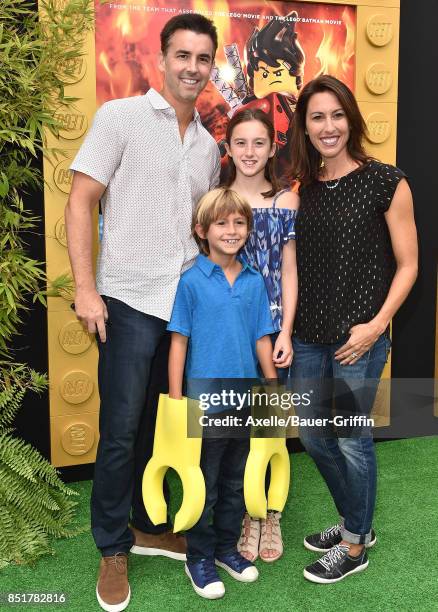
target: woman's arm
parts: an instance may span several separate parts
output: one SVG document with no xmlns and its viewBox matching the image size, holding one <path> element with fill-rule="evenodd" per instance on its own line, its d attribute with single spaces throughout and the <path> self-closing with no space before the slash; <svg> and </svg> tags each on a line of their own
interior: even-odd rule
<svg viewBox="0 0 438 612">
<path fill-rule="evenodd" d="M 397 267 L 387 296 L 379 312 L 369 323 L 357 325 L 351 328 L 349 341 L 338 350 L 335 358 L 343 364 L 353 364 L 372 346 L 384 331 L 395 314 L 408 295 L 417 277 L 418 263 L 418 249 L 416 228 L 414 219 L 412 195 L 407 181 L 403 178 L 397 187 L 389 209 L 385 214 Z M 357 353 L 357 358 L 351 358 L 351 352 Z"/>
<path fill-rule="evenodd" d="M 186 358 L 188 341 L 188 337 L 185 336 L 176 332 L 172 332 L 171 337 L 171 342 L 168 365 L 169 385 L 169 397 L 173 399 L 182 399 L 182 390 L 184 370 Z"/>
<path fill-rule="evenodd" d="M 396 189 L 392 203 L 385 215 L 386 220 L 390 234 L 392 246 L 397 265 L 396 272 L 386 299 L 380 311 L 373 320 L 381 334 L 385 329 L 408 295 L 416 279 L 418 270 L 418 250 L 417 235 L 414 217 L 412 195 L 407 181 L 403 178 Z"/>
</svg>

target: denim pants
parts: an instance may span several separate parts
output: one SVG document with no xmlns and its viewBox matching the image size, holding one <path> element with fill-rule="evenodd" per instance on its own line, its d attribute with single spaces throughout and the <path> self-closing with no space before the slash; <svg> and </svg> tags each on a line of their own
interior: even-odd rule
<svg viewBox="0 0 438 612">
<path fill-rule="evenodd" d="M 346 429 L 345 437 L 334 432 L 333 425 L 324 430 L 300 427 L 300 439 L 309 454 L 313 459 L 328 487 L 340 516 L 342 525 L 341 535 L 346 541 L 356 544 L 367 544 L 370 540 L 376 493 L 377 470 L 374 444 L 370 430 L 366 429 L 365 434 Z M 339 415 L 369 415 L 373 405 L 379 380 L 389 351 L 390 340 L 383 334 L 370 349 L 355 364 L 342 366 L 334 358 L 335 353 L 348 339 L 331 345 L 306 343 L 297 338 L 293 338 L 294 358 L 291 368 L 291 386 L 294 391 L 305 392 L 312 388 L 313 395 L 311 408 L 300 407 L 297 411 L 300 417 L 311 416 L 332 418 L 332 408 Z"/>
<path fill-rule="evenodd" d="M 206 499 L 203 512 L 198 522 L 189 530 L 185 532 L 187 543 L 187 561 L 195 562 L 205 558 L 212 559 L 219 555 L 235 552 L 240 535 L 242 521 L 245 509 L 243 490 L 243 480 L 246 462 L 249 451 L 249 440 L 234 438 L 204 438 L 202 442 L 201 459 L 200 465 L 203 473 L 206 487 Z"/>
<path fill-rule="evenodd" d="M 155 526 L 146 513 L 142 497 L 142 478 L 145 466 L 152 454 L 157 406 L 159 394 L 168 392 L 168 358 L 170 335 L 166 330 L 167 322 L 158 318 L 140 312 L 113 298 L 103 297 L 108 309 L 107 338 L 105 343 L 98 342 L 99 355 L 98 376 L 100 399 L 100 413 L 99 420 L 100 438 L 97 451 L 91 500 L 91 526 L 94 539 L 103 556 L 110 556 L 118 552 L 128 552 L 133 544 L 133 535 L 128 525 L 132 508 L 131 525 L 147 533 L 158 534 L 170 529 L 170 523 Z M 168 489 L 165 482 L 164 493 L 168 501 Z"/>
</svg>

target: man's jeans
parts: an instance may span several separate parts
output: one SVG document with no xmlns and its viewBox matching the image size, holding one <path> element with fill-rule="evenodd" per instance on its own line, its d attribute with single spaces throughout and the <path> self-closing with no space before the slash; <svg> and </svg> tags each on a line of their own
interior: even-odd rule
<svg viewBox="0 0 438 612">
<path fill-rule="evenodd" d="M 341 534 L 346 541 L 356 544 L 367 544 L 371 538 L 371 528 L 375 504 L 377 471 L 374 443 L 369 428 L 365 433 L 346 427 L 348 437 L 338 436 L 330 424 L 326 429 L 300 427 L 300 438 L 308 453 L 314 460 L 329 489 L 343 523 Z M 333 406 L 337 415 L 369 415 L 373 405 L 378 384 L 389 350 L 390 342 L 383 334 L 368 352 L 363 355 L 355 364 L 342 366 L 334 358 L 334 354 L 347 340 L 333 344 L 312 344 L 293 338 L 294 357 L 291 369 L 291 386 L 293 391 L 306 392 L 312 387 L 311 405 L 308 409 L 302 406 L 297 411 L 300 417 L 324 417 L 333 418 L 332 411 Z"/>
<path fill-rule="evenodd" d="M 91 503 L 91 521 L 93 537 L 103 556 L 109 556 L 119 552 L 128 552 L 133 544 L 133 535 L 128 526 L 132 506 L 132 525 L 147 533 L 158 534 L 170 529 L 170 523 L 156 526 L 151 522 L 145 510 L 142 498 L 142 478 L 145 466 L 152 454 L 157 406 L 159 394 L 168 392 L 167 367 L 170 335 L 166 330 L 166 321 L 140 312 L 113 298 L 104 297 L 109 316 L 107 324 L 107 339 L 105 343 L 98 342 L 99 354 L 98 376 L 100 399 L 100 436 L 95 466 Z M 165 496 L 168 501 L 168 490 L 165 484 Z"/>
<path fill-rule="evenodd" d="M 234 438 L 204 438 L 202 442 L 201 460 L 200 464 L 204 477 L 206 488 L 206 499 L 204 509 L 201 517 L 194 527 L 186 531 L 187 547 L 187 560 L 192 563 L 205 558 L 212 559 L 216 556 L 235 552 L 240 534 L 245 508 L 243 490 L 243 481 L 246 462 L 249 450 L 249 440 Z"/>
</svg>

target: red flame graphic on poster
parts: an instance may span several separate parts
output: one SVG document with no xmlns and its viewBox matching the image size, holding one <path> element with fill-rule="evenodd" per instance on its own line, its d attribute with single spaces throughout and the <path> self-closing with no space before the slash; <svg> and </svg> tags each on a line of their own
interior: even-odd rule
<svg viewBox="0 0 438 612">
<path fill-rule="evenodd" d="M 285 151 L 297 96 L 301 86 L 319 74 L 331 74 L 346 83 L 350 88 L 354 88 L 354 61 L 356 18 L 355 7 L 317 3 L 285 2 L 253 2 L 245 0 L 176 0 L 167 2 L 160 0 L 125 0 L 103 4 L 96 0 L 96 69 L 98 106 L 111 99 L 144 94 L 150 87 L 161 90 L 162 76 L 157 67 L 157 55 L 160 49 L 159 33 L 168 19 L 183 12 L 198 12 L 212 19 L 218 29 L 219 45 L 210 82 L 198 100 L 197 107 L 204 124 L 219 144 L 223 139 L 230 116 L 245 104 L 254 103 L 270 114 L 276 129 L 280 158 Z M 256 57 L 255 48 L 263 50 L 262 57 Z"/>
</svg>

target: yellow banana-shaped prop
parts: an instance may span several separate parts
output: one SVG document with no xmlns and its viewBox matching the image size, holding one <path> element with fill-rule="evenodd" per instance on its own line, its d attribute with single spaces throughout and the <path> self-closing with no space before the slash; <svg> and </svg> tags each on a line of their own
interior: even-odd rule
<svg viewBox="0 0 438 612">
<path fill-rule="evenodd" d="M 290 463 L 285 438 L 256 438 L 252 437 L 250 443 L 250 450 L 245 470 L 244 481 L 244 495 L 246 507 L 250 516 L 256 518 L 266 518 L 267 510 L 283 511 L 287 499 L 290 480 Z M 271 468 L 270 485 L 268 491 L 268 500 L 265 494 L 265 479 L 268 463 L 270 463 Z"/>
<path fill-rule="evenodd" d="M 152 457 L 146 466 L 143 477 L 142 490 L 145 508 L 153 523 L 158 524 L 166 522 L 167 516 L 167 507 L 163 492 L 163 482 L 165 474 L 168 468 L 173 468 L 177 473 L 182 481 L 183 499 L 181 506 L 175 517 L 174 526 L 175 532 L 191 528 L 200 519 L 205 503 L 205 482 L 200 466 L 200 460 L 202 441 L 202 432 L 197 438 L 187 438 L 187 420 L 188 416 L 187 397 L 180 400 L 172 399 L 167 395 L 161 394 L 159 400 Z"/>
</svg>

